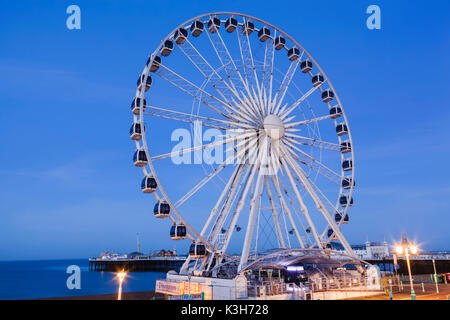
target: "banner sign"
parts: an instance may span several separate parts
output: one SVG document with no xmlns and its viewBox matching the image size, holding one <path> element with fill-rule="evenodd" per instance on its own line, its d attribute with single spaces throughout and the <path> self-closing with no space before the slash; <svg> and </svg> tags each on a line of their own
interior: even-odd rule
<svg viewBox="0 0 450 320">
<path fill-rule="evenodd" d="M 161 280 L 157 280 L 156 282 L 156 286 L 155 291 L 161 293 L 176 295 L 178 295 L 181 293 L 180 290 L 180 284 L 176 282 L 173 282 Z"/>
<path fill-rule="evenodd" d="M 168 300 L 204 300 L 204 293 L 199 293 L 201 294 L 195 294 L 177 295 L 173 295 L 168 297 Z"/>
</svg>

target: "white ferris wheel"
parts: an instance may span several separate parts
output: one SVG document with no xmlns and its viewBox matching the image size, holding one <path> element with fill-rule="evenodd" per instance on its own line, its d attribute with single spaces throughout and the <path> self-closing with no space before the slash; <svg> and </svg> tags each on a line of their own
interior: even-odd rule
<svg viewBox="0 0 450 320">
<path fill-rule="evenodd" d="M 232 252 L 238 252 L 237 273 L 257 258 L 259 252 L 266 250 L 297 248 L 312 249 L 326 249 L 332 240 L 338 240 L 348 254 L 353 255 L 352 250 L 341 231 L 341 227 L 349 221 L 348 209 L 353 203 L 352 193 L 355 186 L 353 144 L 347 119 L 338 96 L 326 75 L 310 54 L 294 39 L 276 27 L 260 19 L 239 13 L 217 12 L 195 17 L 176 27 L 160 44 L 150 56 L 138 80 L 136 95 L 132 103 L 133 123 L 129 133 L 137 145 L 133 163 L 143 169 L 142 192 L 155 195 L 154 217 L 171 220 L 170 236 L 174 240 L 190 239 L 189 256 L 180 273 L 196 272 L 205 274 L 213 268 L 230 260 Z M 179 128 L 188 128 L 195 137 L 187 147 L 173 148 L 174 132 Z"/>
</svg>

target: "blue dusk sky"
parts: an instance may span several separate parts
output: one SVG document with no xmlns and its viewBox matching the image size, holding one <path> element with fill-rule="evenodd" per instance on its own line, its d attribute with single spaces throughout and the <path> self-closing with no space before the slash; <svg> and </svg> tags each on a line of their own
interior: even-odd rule
<svg viewBox="0 0 450 320">
<path fill-rule="evenodd" d="M 141 171 L 131 164 L 134 145 L 127 134 L 132 120 L 129 106 L 136 89 L 136 80 L 150 54 L 174 27 L 190 18 L 207 12 L 228 11 L 245 13 L 265 20 L 285 31 L 305 47 L 326 72 L 344 105 L 352 133 L 357 167 L 356 176 L 355 205 L 350 209 L 351 221 L 343 230 L 350 243 L 364 243 L 366 235 L 372 241 L 385 239 L 390 243 L 401 238 L 402 232 L 419 242 L 422 248 L 433 250 L 450 249 L 450 89 L 450 36 L 450 1 L 330 1 L 156 1 L 150 0 L 104 1 L 9 1 L 1 0 L 0 5 L 0 218 L 0 260 L 68 258 L 85 258 L 97 255 L 105 249 L 126 253 L 136 249 L 136 233 L 140 234 L 143 250 L 172 249 L 175 244 L 180 252 L 186 252 L 188 241 L 174 243 L 168 236 L 169 222 L 154 219 L 153 212 L 154 198 L 140 192 Z M 66 9 L 71 3 L 81 7 L 81 30 L 68 30 Z M 368 30 L 366 9 L 371 3 L 381 7 L 381 30 Z M 198 203 L 197 210 L 185 213 L 198 224 L 206 219 L 207 211 Z M 183 177 L 174 177 L 174 183 L 191 180 L 188 169 Z M 160 169 L 162 174 L 170 174 L 168 166 Z M 158 139 L 156 126 L 151 137 Z"/>
</svg>

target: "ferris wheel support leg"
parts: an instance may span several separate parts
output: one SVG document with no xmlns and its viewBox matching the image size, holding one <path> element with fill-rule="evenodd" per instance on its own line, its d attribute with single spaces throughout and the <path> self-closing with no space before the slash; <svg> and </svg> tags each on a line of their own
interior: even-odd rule
<svg viewBox="0 0 450 320">
<path fill-rule="evenodd" d="M 322 245 L 316 229 L 309 215 L 308 210 L 303 201 L 294 180 L 292 176 L 292 174 L 288 166 L 285 161 L 282 161 L 283 167 L 284 165 L 285 170 L 290 182 L 298 201 L 299 202 L 302 213 L 304 214 L 313 234 L 315 240 L 317 244 L 318 248 L 322 248 Z"/>
<path fill-rule="evenodd" d="M 338 238 L 349 255 L 356 257 L 356 256 L 351 247 L 343 235 L 339 228 L 333 220 L 324 206 L 322 202 L 313 189 L 311 185 L 307 179 L 306 180 L 306 175 L 303 170 L 299 167 L 288 153 L 284 152 L 286 156 L 287 161 L 293 169 L 302 182 L 306 190 L 309 194 L 315 203 L 317 208 L 322 214 L 327 221 L 330 226 L 335 234 Z"/>
<path fill-rule="evenodd" d="M 269 199 L 271 204 L 272 214 L 277 234 L 281 248 L 285 249 L 285 244 L 278 218 L 278 214 L 276 211 L 275 206 L 270 188 L 269 183 L 269 182 L 266 175 L 265 179 L 265 183 Z"/>
<path fill-rule="evenodd" d="M 298 230 L 297 226 L 294 221 L 292 213 L 285 200 L 282 194 L 279 183 L 278 178 L 273 177 L 272 175 L 272 180 L 279 198 L 280 202 L 284 209 L 293 229 L 297 239 L 301 247 L 301 248 L 305 248 L 305 245 Z"/>
<path fill-rule="evenodd" d="M 249 253 L 250 247 L 252 240 L 253 233 L 256 216 L 257 209 L 257 205 L 262 194 L 263 174 L 259 172 L 257 179 L 254 193 L 250 205 L 250 213 L 243 248 L 240 263 L 238 269 L 238 273 L 247 264 Z"/>
</svg>

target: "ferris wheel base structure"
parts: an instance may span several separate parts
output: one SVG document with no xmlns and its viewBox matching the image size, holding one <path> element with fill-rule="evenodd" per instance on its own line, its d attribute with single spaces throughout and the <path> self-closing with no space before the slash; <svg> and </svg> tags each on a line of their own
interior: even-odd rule
<svg viewBox="0 0 450 320">
<path fill-rule="evenodd" d="M 192 273 L 182 274 L 172 271 L 167 272 L 166 280 L 157 280 L 156 285 L 156 291 L 171 296 L 179 297 L 200 296 L 206 300 L 335 300 L 381 294 L 381 274 L 377 266 L 370 265 L 366 262 L 341 253 L 330 251 L 325 253 L 318 250 L 304 250 L 300 249 L 284 250 L 267 251 L 261 258 L 255 260 L 244 270 L 233 277 L 233 272 L 227 275 L 225 271 L 215 277 Z M 230 263 L 230 271 L 234 265 Z"/>
</svg>

